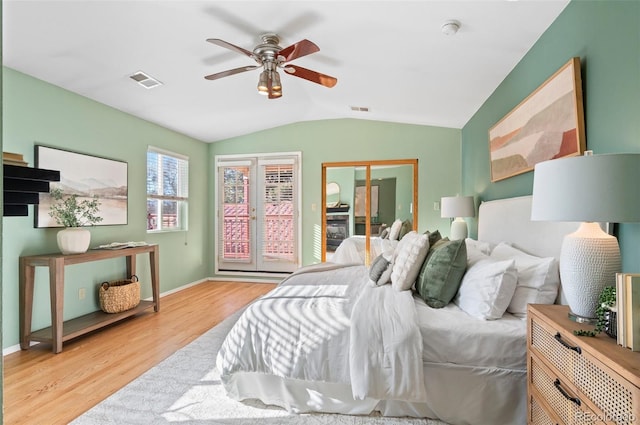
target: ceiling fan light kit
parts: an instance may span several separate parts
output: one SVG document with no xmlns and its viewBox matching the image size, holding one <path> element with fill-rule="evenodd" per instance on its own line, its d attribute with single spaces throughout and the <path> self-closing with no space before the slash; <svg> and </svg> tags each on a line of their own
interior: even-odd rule
<svg viewBox="0 0 640 425">
<path fill-rule="evenodd" d="M 246 66 L 237 68 L 208 75 L 203 78 L 210 80 L 217 79 L 262 67 L 264 71 L 260 72 L 257 88 L 259 93 L 271 99 L 282 97 L 282 87 L 278 68 L 282 69 L 285 73 L 331 88 L 338 82 L 336 78 L 287 63 L 293 60 L 319 51 L 319 47 L 312 42 L 305 39 L 285 48 L 279 46 L 279 37 L 272 33 L 266 33 L 261 36 L 262 43 L 258 45 L 251 51 L 219 39 L 206 39 L 211 43 L 250 57 L 256 61 L 258 65 Z"/>
</svg>

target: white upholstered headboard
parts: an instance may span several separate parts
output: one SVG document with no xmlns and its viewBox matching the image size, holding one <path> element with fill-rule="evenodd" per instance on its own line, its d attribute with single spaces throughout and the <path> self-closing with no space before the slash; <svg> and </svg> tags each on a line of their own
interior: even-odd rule
<svg viewBox="0 0 640 425">
<path fill-rule="evenodd" d="M 578 227 L 580 223 L 576 222 L 563 222 L 531 221 L 531 206 L 532 196 L 517 197 L 484 202 L 479 206 L 478 240 L 490 242 L 495 244 L 504 241 L 509 242 L 524 251 L 540 257 L 553 257 L 559 260 L 560 252 L 563 239 L 566 234 L 574 232 Z M 561 286 L 555 303 L 562 304 L 567 304 Z"/>
<path fill-rule="evenodd" d="M 504 241 L 508 242 L 530 254 L 542 257 L 554 257 L 558 260 L 563 239 L 565 235 L 578 229 L 579 223 L 575 222 L 565 222 L 531 221 L 531 206 L 532 196 L 518 197 L 484 202 L 479 206 L 478 240 L 496 243 Z"/>
</svg>

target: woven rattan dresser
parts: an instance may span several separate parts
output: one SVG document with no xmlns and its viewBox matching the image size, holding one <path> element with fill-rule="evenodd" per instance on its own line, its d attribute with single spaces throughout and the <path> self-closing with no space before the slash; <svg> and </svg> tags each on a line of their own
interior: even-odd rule
<svg viewBox="0 0 640 425">
<path fill-rule="evenodd" d="M 528 401 L 529 405 L 528 420 L 529 425 L 550 424 L 621 424 L 640 425 L 640 353 L 618 346 L 615 340 L 603 333 L 596 337 L 577 337 L 572 332 L 577 329 L 592 329 L 592 327 L 575 323 L 567 317 L 568 307 L 559 305 L 530 305 L 528 316 Z"/>
</svg>

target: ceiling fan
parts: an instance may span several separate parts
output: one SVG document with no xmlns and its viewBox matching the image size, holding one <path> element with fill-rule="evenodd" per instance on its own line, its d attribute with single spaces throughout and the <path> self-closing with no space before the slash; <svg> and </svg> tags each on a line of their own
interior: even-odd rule
<svg viewBox="0 0 640 425">
<path fill-rule="evenodd" d="M 282 69 L 286 73 L 330 88 L 336 85 L 337 79 L 333 77 L 295 65 L 289 64 L 292 60 L 320 51 L 319 47 L 311 41 L 304 39 L 285 48 L 279 46 L 279 35 L 272 33 L 261 34 L 262 43 L 258 45 L 251 51 L 242 48 L 220 39 L 211 38 L 206 41 L 250 57 L 256 61 L 257 65 L 244 66 L 208 75 L 203 78 L 213 80 L 263 67 L 263 71 L 260 74 L 258 85 L 258 93 L 265 95 L 270 99 L 282 97 L 282 88 L 278 69 Z"/>
</svg>

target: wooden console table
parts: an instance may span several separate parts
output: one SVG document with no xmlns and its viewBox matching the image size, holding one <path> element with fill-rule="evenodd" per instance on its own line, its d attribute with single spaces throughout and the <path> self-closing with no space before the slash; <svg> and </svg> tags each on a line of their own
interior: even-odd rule
<svg viewBox="0 0 640 425">
<path fill-rule="evenodd" d="M 31 340 L 52 343 L 52 349 L 55 354 L 62 351 L 63 342 L 108 325 L 136 314 L 154 306 L 154 311 L 159 312 L 159 248 L 157 244 L 137 247 L 133 247 L 116 250 L 91 250 L 82 254 L 65 255 L 60 253 L 20 257 L 19 274 L 19 295 L 20 345 L 23 350 L 29 349 Z M 121 257 L 126 257 L 126 277 L 136 274 L 136 254 L 149 253 L 151 274 L 152 301 L 141 301 L 137 307 L 120 313 L 105 313 L 98 311 L 67 321 L 63 322 L 64 279 L 64 266 Z M 51 312 L 51 327 L 31 332 L 33 305 L 35 266 L 49 267 L 49 273 Z"/>
</svg>

